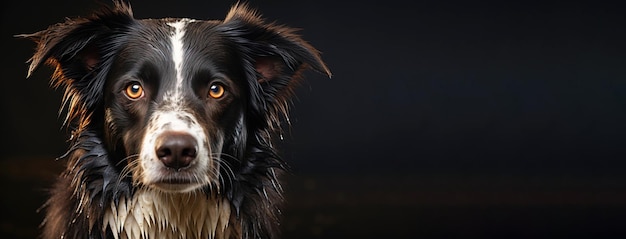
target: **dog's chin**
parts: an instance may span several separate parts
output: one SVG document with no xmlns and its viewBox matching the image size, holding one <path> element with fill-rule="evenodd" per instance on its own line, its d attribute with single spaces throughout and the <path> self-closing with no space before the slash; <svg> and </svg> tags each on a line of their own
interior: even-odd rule
<svg viewBox="0 0 626 239">
<path fill-rule="evenodd" d="M 171 193 L 185 193 L 192 192 L 198 190 L 202 188 L 203 184 L 199 183 L 190 183 L 192 182 L 186 183 L 178 183 L 176 182 L 174 183 L 166 181 L 162 181 L 164 182 L 159 182 L 151 184 L 150 186 L 155 189 L 162 192 Z"/>
</svg>

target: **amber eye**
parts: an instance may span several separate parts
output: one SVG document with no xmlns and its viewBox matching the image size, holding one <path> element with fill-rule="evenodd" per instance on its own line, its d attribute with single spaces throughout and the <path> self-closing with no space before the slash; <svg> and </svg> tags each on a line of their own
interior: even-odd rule
<svg viewBox="0 0 626 239">
<path fill-rule="evenodd" d="M 223 97 L 224 93 L 225 93 L 225 89 L 223 85 L 216 83 L 212 83 L 209 90 L 209 96 L 215 99 L 219 99 L 219 98 Z"/>
<path fill-rule="evenodd" d="M 144 95 L 144 91 L 142 85 L 136 82 L 130 84 L 126 87 L 125 92 L 126 96 L 131 99 L 138 99 Z"/>
</svg>

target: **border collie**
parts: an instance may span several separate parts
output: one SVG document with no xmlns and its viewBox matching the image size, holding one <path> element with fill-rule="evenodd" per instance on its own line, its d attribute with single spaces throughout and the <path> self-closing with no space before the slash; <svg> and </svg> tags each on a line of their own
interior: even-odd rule
<svg viewBox="0 0 626 239">
<path fill-rule="evenodd" d="M 296 34 L 294 29 L 266 22 L 255 12 L 243 4 L 235 4 L 224 19 L 208 21 L 183 18 L 134 19 L 129 3 L 114 0 L 112 6 L 106 7 L 90 16 L 70 19 L 39 32 L 20 36 L 34 40 L 38 44 L 30 62 L 29 75 L 45 62 L 55 68 L 51 86 L 64 88 L 63 111 L 67 112 L 65 123 L 71 130 L 70 146 L 67 153 L 60 157 L 67 159 L 67 167 L 51 189 L 51 195 L 44 206 L 46 215 L 42 225 L 44 238 L 272 238 L 278 236 L 282 191 L 278 176 L 287 169 L 272 144 L 272 139 L 286 120 L 293 88 L 305 69 L 310 69 L 330 76 L 330 72 L 321 59 L 318 51 Z"/>
</svg>

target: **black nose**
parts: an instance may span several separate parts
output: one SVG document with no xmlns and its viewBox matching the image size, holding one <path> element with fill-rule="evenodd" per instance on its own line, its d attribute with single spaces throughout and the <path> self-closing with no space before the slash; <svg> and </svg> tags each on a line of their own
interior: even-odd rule
<svg viewBox="0 0 626 239">
<path fill-rule="evenodd" d="M 188 167 L 196 157 L 197 153 L 197 144 L 195 138 L 189 134 L 180 132 L 163 132 L 156 140 L 156 144 L 155 148 L 157 157 L 161 160 L 166 167 L 178 170 Z"/>
</svg>

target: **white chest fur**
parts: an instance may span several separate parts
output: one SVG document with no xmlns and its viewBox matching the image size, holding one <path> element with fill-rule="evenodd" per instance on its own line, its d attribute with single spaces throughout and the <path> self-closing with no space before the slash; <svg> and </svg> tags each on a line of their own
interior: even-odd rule
<svg viewBox="0 0 626 239">
<path fill-rule="evenodd" d="M 105 214 L 104 223 L 104 228 L 110 227 L 116 239 L 179 238 L 210 238 L 219 239 L 228 238 L 238 231 L 229 224 L 231 212 L 230 205 L 227 200 L 220 197 L 208 197 L 202 193 L 165 193 L 148 189 L 140 189 L 132 199 L 122 199 L 117 207 L 112 204 Z"/>
</svg>

